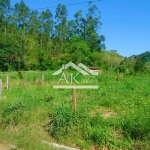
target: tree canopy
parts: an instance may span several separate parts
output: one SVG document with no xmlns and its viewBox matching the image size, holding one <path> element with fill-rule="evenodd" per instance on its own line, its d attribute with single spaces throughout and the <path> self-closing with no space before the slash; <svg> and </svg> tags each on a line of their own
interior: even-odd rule
<svg viewBox="0 0 150 150">
<path fill-rule="evenodd" d="M 76 63 L 80 62 L 93 65 L 98 64 L 100 60 L 92 61 L 94 58 L 99 59 L 96 54 L 100 55 L 102 49 L 105 49 L 105 35 L 99 35 L 102 24 L 100 20 L 101 19 L 100 12 L 96 6 L 89 2 L 88 10 L 84 15 L 82 10 L 78 10 L 74 15 L 72 20 L 68 20 L 68 11 L 66 6 L 62 4 L 58 4 L 54 15 L 49 8 L 45 10 L 40 12 L 37 10 L 32 10 L 27 6 L 23 0 L 15 4 L 13 8 L 10 5 L 10 0 L 0 0 L 0 39 L 2 39 L 0 42 L 0 71 L 17 70 L 31 70 L 38 69 L 42 70 L 51 69 L 55 66 L 61 64 L 62 62 L 73 61 Z"/>
<path fill-rule="evenodd" d="M 68 11 L 66 6 L 62 4 L 58 4 L 56 8 L 55 13 L 52 13 L 50 9 L 46 9 L 42 11 L 32 10 L 25 4 L 24 0 L 21 0 L 12 7 L 10 5 L 10 0 L 0 0 L 0 57 L 0 71 L 19 70 L 40 70 L 55 69 L 63 64 L 67 63 L 71 61 L 75 63 L 83 63 L 89 66 L 95 66 L 100 68 L 118 70 L 121 72 L 125 72 L 125 70 L 129 70 L 131 72 L 142 70 L 145 64 L 141 59 L 137 59 L 139 56 L 134 56 L 131 58 L 124 58 L 118 54 L 116 50 L 105 51 L 105 36 L 100 34 L 100 30 L 102 26 L 101 17 L 101 13 L 96 5 L 93 5 L 90 1 L 88 4 L 88 8 L 85 14 L 82 10 L 77 10 L 73 15 L 71 20 L 68 19 Z M 149 53 L 148 51 L 140 55 L 145 62 L 150 60 Z M 146 64 L 149 69 L 149 65 L 147 62 Z"/>
</svg>

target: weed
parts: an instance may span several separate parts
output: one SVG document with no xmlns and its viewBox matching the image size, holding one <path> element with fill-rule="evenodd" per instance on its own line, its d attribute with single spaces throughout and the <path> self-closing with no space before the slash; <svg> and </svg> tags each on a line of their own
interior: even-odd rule
<svg viewBox="0 0 150 150">
<path fill-rule="evenodd" d="M 11 143 L 17 143 L 15 145 L 20 148 L 29 149 L 36 149 L 40 150 L 49 149 L 53 149 L 42 145 L 38 142 L 44 139 L 48 141 L 61 142 L 61 144 L 67 145 L 72 147 L 77 146 L 82 149 L 91 149 L 96 147 L 98 149 L 150 149 L 149 139 L 150 140 L 150 96 L 149 92 L 150 82 L 149 76 L 124 76 L 122 80 L 118 81 L 112 76 L 98 76 L 99 85 L 99 89 L 95 90 L 91 90 L 85 89 L 81 90 L 77 90 L 77 109 L 74 113 L 72 101 L 72 91 L 67 89 L 59 90 L 53 89 L 52 76 L 50 71 L 45 72 L 33 71 L 28 72 L 23 72 L 24 82 L 27 83 L 27 89 L 25 90 L 20 81 L 17 72 L 0 73 L 0 75 L 3 80 L 3 85 L 5 86 L 6 75 L 9 75 L 10 82 L 8 91 L 3 88 L 2 99 L 0 102 L 0 140 L 4 142 L 4 138 Z M 104 119 L 103 110 L 110 110 L 110 112 L 114 112 L 117 114 Z M 45 76 L 44 85 L 36 83 L 36 79 L 40 81 L 43 73 Z M 46 131 L 42 128 L 46 126 Z"/>
<path fill-rule="evenodd" d="M 124 132 L 123 132 L 125 136 L 129 136 L 131 139 L 140 140 L 144 140 L 146 138 L 150 139 L 150 125 L 149 127 L 150 121 L 150 117 L 146 118 L 145 119 L 145 115 L 142 114 L 142 115 L 138 113 L 134 114 L 133 113 L 129 115 L 128 114 L 128 118 L 126 117 L 124 117 L 124 120 L 122 124 L 122 128 Z"/>
<path fill-rule="evenodd" d="M 19 122 L 23 114 L 23 111 L 25 107 L 23 104 L 24 103 L 18 102 L 14 103 L 8 104 L 6 108 L 4 108 L 4 110 L 2 112 L 2 126 L 5 127 L 6 127 L 11 124 L 12 125 L 17 125 Z"/>
</svg>

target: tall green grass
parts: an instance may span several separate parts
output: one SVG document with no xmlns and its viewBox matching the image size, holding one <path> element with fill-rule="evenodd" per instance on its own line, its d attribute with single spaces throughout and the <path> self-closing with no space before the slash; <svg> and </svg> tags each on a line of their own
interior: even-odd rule
<svg viewBox="0 0 150 150">
<path fill-rule="evenodd" d="M 150 137 L 150 94 L 149 90 L 150 86 L 150 76 L 125 76 L 119 79 L 114 75 L 109 76 L 104 75 L 97 77 L 99 82 L 99 89 L 95 90 L 86 90 L 88 89 L 77 90 L 77 109 L 74 113 L 72 98 L 72 90 L 66 89 L 59 90 L 52 87 L 57 78 L 55 80 L 51 75 L 53 71 L 41 72 L 22 72 L 27 88 L 25 90 L 24 86 L 18 76 L 17 72 L 4 73 L 0 73 L 0 76 L 3 80 L 3 87 L 2 98 L 0 101 L 0 141 L 11 143 L 20 148 L 44 150 L 51 149 L 44 145 L 39 141 L 45 140 L 62 144 L 72 147 L 76 147 L 82 149 L 119 149 L 150 149 L 150 143 L 149 145 Z M 7 91 L 5 88 L 6 83 L 5 79 L 7 74 L 9 75 L 9 88 Z M 45 75 L 44 85 L 41 84 L 42 74 Z"/>
</svg>

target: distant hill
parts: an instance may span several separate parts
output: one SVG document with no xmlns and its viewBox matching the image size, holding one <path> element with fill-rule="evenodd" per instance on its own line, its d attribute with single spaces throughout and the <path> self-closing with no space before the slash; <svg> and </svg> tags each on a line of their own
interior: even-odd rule
<svg viewBox="0 0 150 150">
<path fill-rule="evenodd" d="M 148 51 L 145 52 L 138 55 L 134 55 L 130 57 L 134 57 L 135 59 L 140 56 L 141 57 L 142 57 L 145 62 L 150 62 L 150 52 Z"/>
</svg>

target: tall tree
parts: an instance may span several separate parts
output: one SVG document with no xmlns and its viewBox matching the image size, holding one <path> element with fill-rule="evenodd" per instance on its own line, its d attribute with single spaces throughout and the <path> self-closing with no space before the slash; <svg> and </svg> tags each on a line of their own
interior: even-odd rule
<svg viewBox="0 0 150 150">
<path fill-rule="evenodd" d="M 29 33 L 35 37 L 36 38 L 38 34 L 39 22 L 38 18 L 39 14 L 39 12 L 37 10 L 33 10 L 33 12 L 32 10 L 29 16 Z"/>
<path fill-rule="evenodd" d="M 86 20 L 82 15 L 82 10 L 80 10 L 76 12 L 74 16 L 75 18 L 75 26 L 74 24 L 75 31 L 75 35 L 78 36 L 83 36 L 83 38 L 85 38 L 84 34 L 85 36 L 85 32 Z"/>
<path fill-rule="evenodd" d="M 42 45 L 44 40 L 47 40 L 44 42 L 48 41 L 49 37 L 52 36 L 53 32 L 53 22 L 52 18 L 53 16 L 50 10 L 48 8 L 46 11 L 42 11 L 39 17 L 39 29 L 40 43 L 42 47 Z"/>
<path fill-rule="evenodd" d="M 65 5 L 58 4 L 56 11 L 56 15 L 55 16 L 57 23 L 55 23 L 56 25 L 55 24 L 56 33 L 56 37 L 58 37 L 62 40 L 61 41 L 65 42 L 67 38 L 67 17 L 68 13 L 67 9 Z"/>
<path fill-rule="evenodd" d="M 5 68 L 6 70 L 9 68 L 16 69 L 20 66 L 26 65 L 26 69 L 37 69 L 35 68 L 43 69 L 47 69 L 49 65 L 53 61 L 54 61 L 53 65 L 58 63 L 67 62 L 71 60 L 78 63 L 81 62 L 93 65 L 92 61 L 95 60 L 95 65 L 98 65 L 102 62 L 96 59 L 101 59 L 101 54 L 99 52 L 102 48 L 105 38 L 103 35 L 99 35 L 101 26 L 100 17 L 100 13 L 98 9 L 95 5 L 89 4 L 89 8 L 87 14 L 83 14 L 82 10 L 77 11 L 74 16 L 74 20 L 67 20 L 68 12 L 66 6 L 59 3 L 56 9 L 55 19 L 49 9 L 40 12 L 40 13 L 36 10 L 30 10 L 28 6 L 24 2 L 24 0 L 20 0 L 18 3 L 17 2 L 12 10 L 10 7 L 10 0 L 0 0 L 0 36 L 2 40 L 0 43 L 1 58 L 0 63 L 0 68 Z"/>
<path fill-rule="evenodd" d="M 67 23 L 67 40 L 71 40 L 70 39 L 73 35 L 74 37 L 76 32 L 75 21 L 73 20 L 69 20 Z"/>
<path fill-rule="evenodd" d="M 24 36 L 27 30 L 29 18 L 29 14 L 30 10 L 28 6 L 24 3 L 24 0 L 21 0 L 20 3 L 17 3 L 15 4 L 14 13 L 16 15 L 16 19 L 17 23 L 19 29 L 23 30 L 23 34 Z"/>
<path fill-rule="evenodd" d="M 1 30 L 5 32 L 5 36 L 7 33 L 8 19 L 11 7 L 10 6 L 10 0 L 0 0 L 0 15 L 1 13 L 0 18 L 0 26 Z"/>
<path fill-rule="evenodd" d="M 101 18 L 100 13 L 101 15 L 101 13 L 97 7 L 96 5 L 92 5 L 91 1 L 90 3 L 89 1 L 89 6 L 88 13 L 86 15 L 87 19 L 86 24 L 86 28 L 85 33 L 86 31 L 85 39 L 87 40 L 90 47 L 92 51 L 98 51 L 105 48 L 105 45 L 102 43 L 105 41 L 105 37 L 103 35 L 99 36 L 100 29 L 102 24 L 100 20 Z"/>
<path fill-rule="evenodd" d="M 7 37 L 7 42 L 2 38 L 4 33 L 0 34 L 0 55 L 1 53 L 0 58 L 0 70 L 4 71 L 13 70 L 23 69 L 24 65 L 22 64 L 24 64 L 23 59 L 23 55 L 22 51 L 21 46 L 17 39 L 18 38 L 17 35 L 8 34 Z"/>
<path fill-rule="evenodd" d="M 14 7 L 14 13 L 16 21 L 16 23 L 18 27 L 18 33 L 17 31 L 19 38 L 19 40 L 22 46 L 22 51 L 25 52 L 25 48 L 26 36 L 25 38 L 26 34 L 26 33 L 28 30 L 29 17 L 30 11 L 29 7 L 24 3 L 24 0 L 20 0 L 20 3 L 16 3 Z"/>
<path fill-rule="evenodd" d="M 17 34 L 17 28 L 18 30 L 16 22 L 16 18 L 13 12 L 13 10 L 12 8 L 8 21 L 9 21 L 8 24 L 9 22 L 8 26 L 9 32 L 12 34 Z"/>
</svg>

